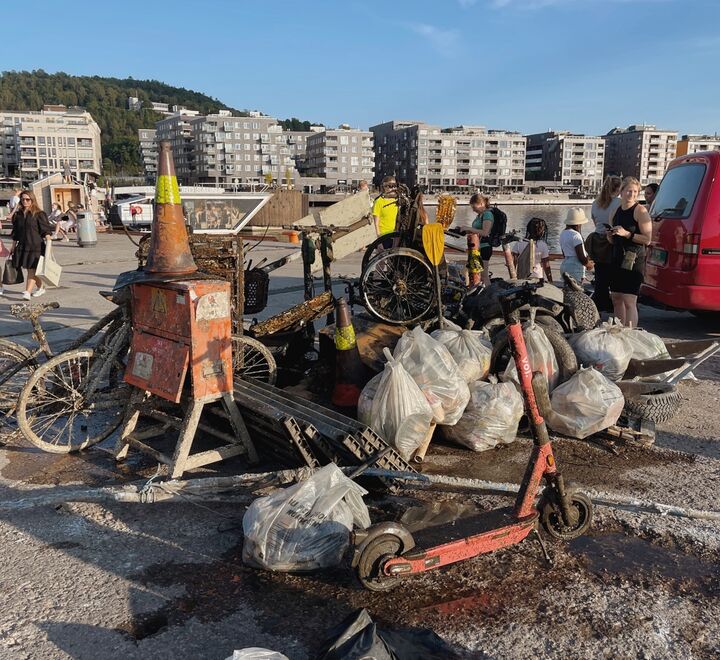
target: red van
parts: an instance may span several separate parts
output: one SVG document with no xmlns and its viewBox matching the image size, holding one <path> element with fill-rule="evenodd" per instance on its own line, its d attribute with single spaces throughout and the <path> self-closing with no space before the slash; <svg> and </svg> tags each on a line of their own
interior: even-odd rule
<svg viewBox="0 0 720 660">
<path fill-rule="evenodd" d="M 720 311 L 720 152 L 701 152 L 675 158 L 668 167 L 650 211 L 653 220 L 652 237 L 646 256 L 645 278 L 641 293 L 650 303 L 679 310 L 685 310 L 698 314 Z"/>
</svg>

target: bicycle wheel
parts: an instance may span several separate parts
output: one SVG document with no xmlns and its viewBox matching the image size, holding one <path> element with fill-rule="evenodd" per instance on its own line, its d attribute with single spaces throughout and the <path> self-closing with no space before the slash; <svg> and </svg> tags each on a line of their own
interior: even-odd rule
<svg viewBox="0 0 720 660">
<path fill-rule="evenodd" d="M 383 322 L 394 325 L 414 323 L 425 317 L 435 309 L 435 280 L 433 272 L 425 257 L 418 251 L 406 248 L 395 248 L 383 251 L 370 261 L 361 277 L 361 293 L 366 310 L 374 317 Z"/>
<path fill-rule="evenodd" d="M 0 415 L 12 415 L 16 407 L 19 394 L 37 366 L 36 360 L 31 357 L 31 353 L 24 347 L 11 341 L 0 339 Z M 28 363 L 22 367 L 6 381 L 4 381 L 5 375 L 25 361 Z"/>
<path fill-rule="evenodd" d="M 111 374 L 114 365 L 106 365 L 104 360 L 95 358 L 95 350 L 87 348 L 65 352 L 46 362 L 35 371 L 20 393 L 18 402 L 17 417 L 19 428 L 28 441 L 43 450 L 54 453 L 67 453 L 84 449 L 105 439 L 118 428 L 123 418 L 124 408 L 129 395 L 129 387 L 123 384 L 114 383 Z M 91 386 L 94 390 L 86 397 L 86 393 Z"/>
<path fill-rule="evenodd" d="M 233 371 L 234 375 L 243 379 L 257 380 L 271 385 L 275 385 L 277 374 L 277 365 L 272 353 L 260 342 L 250 337 L 233 335 L 232 340 L 232 351 Z"/>
</svg>

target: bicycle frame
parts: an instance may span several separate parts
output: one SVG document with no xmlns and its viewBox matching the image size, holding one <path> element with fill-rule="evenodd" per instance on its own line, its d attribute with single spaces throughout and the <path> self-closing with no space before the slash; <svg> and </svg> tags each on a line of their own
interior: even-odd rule
<svg viewBox="0 0 720 660">
<path fill-rule="evenodd" d="M 0 387 L 7 382 L 16 374 L 24 368 L 33 364 L 42 353 L 49 359 L 55 356 L 48 342 L 47 337 L 38 317 L 30 317 L 30 321 L 33 327 L 33 335 L 38 343 L 38 347 L 26 358 L 11 368 L 0 374 Z M 113 310 L 97 322 L 89 329 L 72 342 L 65 350 L 74 350 L 81 347 L 96 335 L 104 328 L 117 319 L 122 317 L 125 311 L 124 306 L 120 306 Z"/>
</svg>

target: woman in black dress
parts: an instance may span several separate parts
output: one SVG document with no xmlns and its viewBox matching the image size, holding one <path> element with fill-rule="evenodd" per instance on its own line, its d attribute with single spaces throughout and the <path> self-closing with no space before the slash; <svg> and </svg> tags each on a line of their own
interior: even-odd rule
<svg viewBox="0 0 720 660">
<path fill-rule="evenodd" d="M 40 257 L 45 251 L 44 239 L 51 239 L 54 229 L 48 220 L 47 215 L 39 207 L 33 195 L 28 191 L 22 191 L 20 195 L 20 203 L 13 216 L 11 259 L 14 267 L 27 269 L 26 288 L 22 298 L 29 300 L 31 295 L 35 297 L 43 295 L 45 291 L 41 280 L 35 277 L 35 271 Z M 39 289 L 32 294 L 35 283 Z"/>
<path fill-rule="evenodd" d="M 610 222 L 612 228 L 607 231 L 608 239 L 613 248 L 610 281 L 610 289 L 615 315 L 626 327 L 637 327 L 638 319 L 637 298 L 644 274 L 645 246 L 650 243 L 652 227 L 651 219 L 646 208 L 638 203 L 637 199 L 641 188 L 638 180 L 633 177 L 625 177 L 621 189 L 621 206 L 615 210 Z"/>
</svg>

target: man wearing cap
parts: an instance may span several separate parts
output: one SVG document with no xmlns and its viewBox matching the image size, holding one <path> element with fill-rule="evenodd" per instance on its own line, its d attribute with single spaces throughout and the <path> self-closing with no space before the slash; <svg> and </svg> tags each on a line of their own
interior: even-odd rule
<svg viewBox="0 0 720 660">
<path fill-rule="evenodd" d="M 580 232 L 581 226 L 587 223 L 588 219 L 582 209 L 578 207 L 573 207 L 568 210 L 565 222 L 566 227 L 560 234 L 560 245 L 563 255 L 563 260 L 560 268 L 561 274 L 567 273 L 579 283 L 584 279 L 586 268 L 592 270 L 595 265 L 586 253 L 583 239 Z"/>
</svg>

